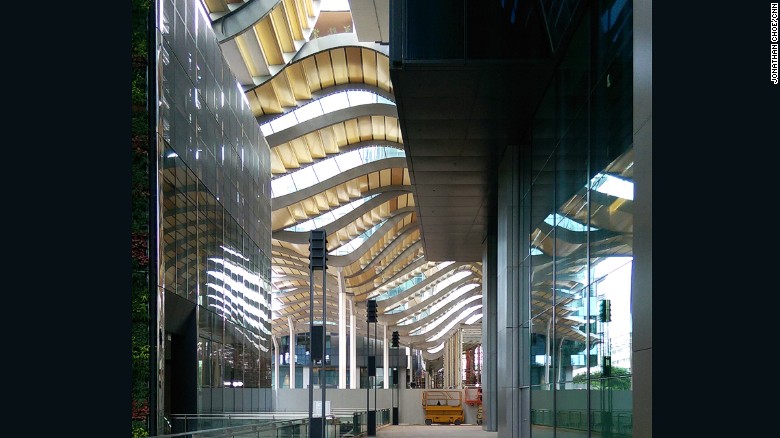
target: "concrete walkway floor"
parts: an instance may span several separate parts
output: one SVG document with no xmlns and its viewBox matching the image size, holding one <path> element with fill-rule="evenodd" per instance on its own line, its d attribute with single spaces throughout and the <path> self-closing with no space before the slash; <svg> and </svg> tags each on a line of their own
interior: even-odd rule
<svg viewBox="0 0 780 438">
<path fill-rule="evenodd" d="M 388 425 L 377 429 L 377 438 L 425 437 L 426 438 L 497 438 L 497 432 L 492 432 L 484 431 L 481 425 L 451 425 L 443 424 L 421 425 L 401 425 Z"/>
</svg>

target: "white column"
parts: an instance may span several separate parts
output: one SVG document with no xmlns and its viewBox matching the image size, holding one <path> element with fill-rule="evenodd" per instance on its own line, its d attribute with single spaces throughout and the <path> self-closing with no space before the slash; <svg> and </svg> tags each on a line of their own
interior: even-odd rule
<svg viewBox="0 0 780 438">
<path fill-rule="evenodd" d="M 338 380 L 338 389 L 346 389 L 346 384 L 347 378 L 346 374 L 347 370 L 347 347 L 346 342 L 347 338 L 346 333 L 346 300 L 344 286 L 344 281 L 342 271 L 342 267 L 338 267 L 338 289 L 339 293 L 338 314 L 338 336 L 339 344 L 338 351 L 339 357 Z"/>
<path fill-rule="evenodd" d="M 444 342 L 443 357 L 443 367 L 444 371 L 443 380 L 443 386 L 445 389 L 449 387 L 449 375 L 448 373 L 450 368 L 451 346 L 451 338 Z"/>
<path fill-rule="evenodd" d="M 290 388 L 295 388 L 295 357 L 296 339 L 296 335 L 292 318 L 288 316 L 288 323 L 290 338 L 290 343 L 289 341 L 290 349 L 289 376 Z"/>
<path fill-rule="evenodd" d="M 275 356 L 274 361 L 274 375 L 272 383 L 272 388 L 277 389 L 279 388 L 279 364 L 281 360 L 280 357 L 280 352 L 278 342 L 276 336 L 272 335 L 272 340 L 274 348 L 274 352 Z"/>
<path fill-rule="evenodd" d="M 350 389 L 359 389 L 357 363 L 356 348 L 357 344 L 355 324 L 355 313 L 354 296 L 349 299 L 350 329 L 350 343 L 349 347 L 350 351 Z"/>
<path fill-rule="evenodd" d="M 383 376 L 384 374 L 383 382 L 384 380 L 383 389 L 390 389 L 389 368 L 389 350 L 387 334 L 387 326 L 383 324 Z"/>
<path fill-rule="evenodd" d="M 406 359 L 406 369 L 409 370 L 410 382 L 414 376 L 414 374 L 412 368 L 411 350 L 409 347 L 405 347 Z"/>
</svg>

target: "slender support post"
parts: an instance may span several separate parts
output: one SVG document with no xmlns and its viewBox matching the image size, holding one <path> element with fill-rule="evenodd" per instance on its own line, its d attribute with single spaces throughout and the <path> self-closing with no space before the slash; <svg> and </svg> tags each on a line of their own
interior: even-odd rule
<svg viewBox="0 0 780 438">
<path fill-rule="evenodd" d="M 313 367 L 314 363 L 313 358 L 313 330 L 314 324 L 313 320 L 314 312 L 314 269 L 310 266 L 310 276 L 309 280 L 310 292 L 309 321 L 309 350 L 310 354 L 309 357 L 310 361 L 308 374 L 309 378 L 308 385 L 308 417 L 309 437 L 314 438 L 312 434 L 313 418 L 313 395 Z"/>
<path fill-rule="evenodd" d="M 321 419 L 322 423 L 321 432 L 321 438 L 326 438 L 326 388 L 325 375 L 326 339 L 327 325 L 326 302 L 326 294 L 327 290 L 326 285 L 326 277 L 327 267 L 325 263 L 323 263 L 322 276 L 322 338 L 321 342 L 322 348 L 322 355 L 320 359 L 320 375 L 321 397 Z"/>
</svg>

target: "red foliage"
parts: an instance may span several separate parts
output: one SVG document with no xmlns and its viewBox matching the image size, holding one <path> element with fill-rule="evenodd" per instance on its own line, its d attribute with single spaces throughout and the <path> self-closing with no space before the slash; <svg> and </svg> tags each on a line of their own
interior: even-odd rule
<svg viewBox="0 0 780 438">
<path fill-rule="evenodd" d="M 145 421 L 149 413 L 149 409 L 148 405 L 146 401 L 141 401 L 140 405 L 136 400 L 132 400 L 132 414 L 131 416 L 132 420 Z"/>
<path fill-rule="evenodd" d="M 132 150 L 137 154 L 142 155 L 147 154 L 149 147 L 148 140 L 145 135 L 132 135 L 131 138 L 131 142 Z M 133 110 L 136 110 L 141 107 L 134 106 Z"/>
<path fill-rule="evenodd" d="M 140 266 L 146 266 L 149 262 L 149 258 L 147 249 L 148 247 L 148 233 L 132 233 L 131 236 L 131 253 L 133 258 L 137 260 Z"/>
</svg>

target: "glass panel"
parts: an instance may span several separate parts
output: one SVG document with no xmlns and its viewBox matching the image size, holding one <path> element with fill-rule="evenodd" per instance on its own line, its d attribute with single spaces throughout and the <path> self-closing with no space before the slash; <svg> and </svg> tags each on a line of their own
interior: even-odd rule
<svg viewBox="0 0 780 438">
<path fill-rule="evenodd" d="M 589 219 L 592 226 L 600 229 L 590 231 L 590 311 L 596 326 L 594 343 L 591 353 L 595 356 L 590 367 L 590 382 L 593 432 L 616 436 L 631 436 L 631 314 L 630 310 L 633 220 L 632 213 L 633 192 L 632 114 L 632 89 L 633 85 L 630 16 L 632 3 L 619 0 L 600 4 L 595 51 L 595 71 L 592 99 L 591 151 L 593 175 L 590 181 L 590 194 Z"/>
<path fill-rule="evenodd" d="M 326 96 L 318 101 L 320 104 L 324 113 L 328 113 L 349 107 L 350 103 L 349 99 L 346 93 L 337 93 Z"/>
</svg>

